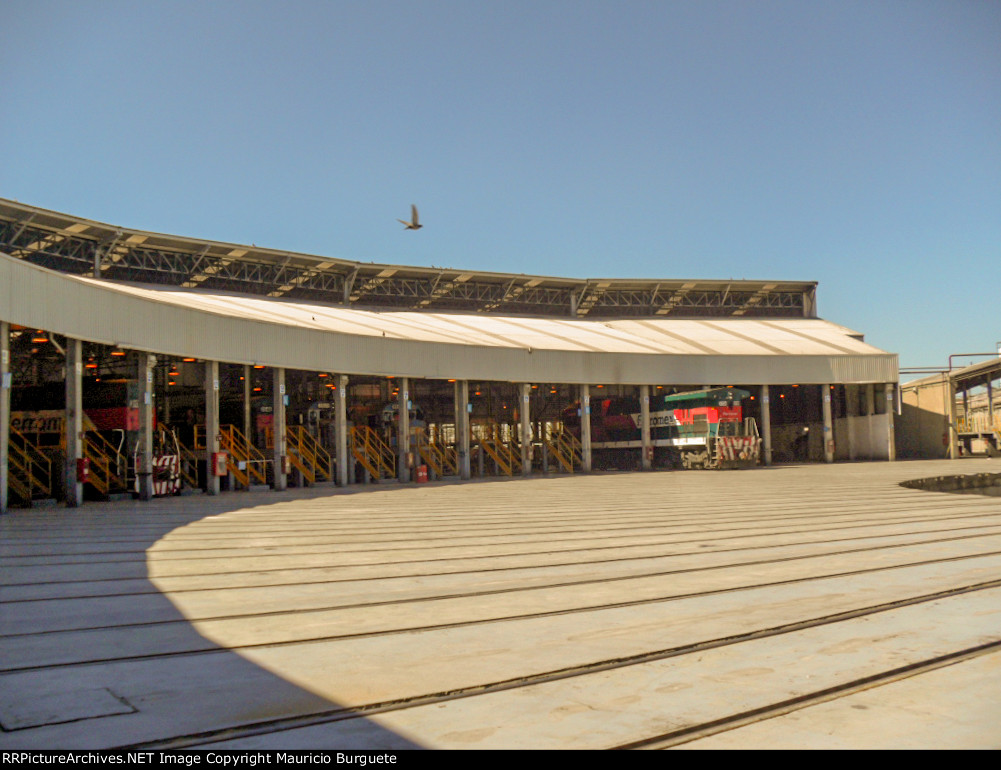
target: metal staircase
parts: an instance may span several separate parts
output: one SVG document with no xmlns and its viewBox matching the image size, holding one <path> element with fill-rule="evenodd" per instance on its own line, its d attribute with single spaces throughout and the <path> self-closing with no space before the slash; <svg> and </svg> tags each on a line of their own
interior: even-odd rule
<svg viewBox="0 0 1001 770">
<path fill-rule="evenodd" d="M 372 429 L 366 426 L 353 426 L 350 431 L 350 451 L 355 458 L 369 473 L 374 479 L 391 478 L 396 477 L 396 457 L 391 447 Z"/>
<path fill-rule="evenodd" d="M 566 430 L 551 433 L 550 439 L 545 439 L 545 443 L 548 450 L 565 472 L 572 473 L 582 467 L 583 449 L 581 442 L 573 434 Z"/>
<path fill-rule="evenodd" d="M 9 438 L 9 460 L 8 487 L 22 503 L 30 505 L 33 499 L 51 498 L 53 493 L 51 461 L 45 454 L 14 427 L 10 427 Z"/>
<path fill-rule="evenodd" d="M 452 447 L 444 446 L 432 442 L 425 428 L 414 428 L 412 432 L 413 444 L 419 456 L 436 477 L 459 475 L 457 451 Z"/>
<path fill-rule="evenodd" d="M 128 489 L 127 474 L 127 462 L 125 456 L 112 444 L 99 433 L 95 431 L 86 431 L 84 435 L 83 450 L 84 457 L 89 460 L 89 473 L 88 482 L 97 492 L 106 497 L 113 493 L 124 492 Z"/>
</svg>

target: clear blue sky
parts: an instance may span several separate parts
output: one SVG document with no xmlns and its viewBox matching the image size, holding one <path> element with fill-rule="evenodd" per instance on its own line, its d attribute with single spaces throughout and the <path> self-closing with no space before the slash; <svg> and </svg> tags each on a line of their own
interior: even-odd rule
<svg viewBox="0 0 1001 770">
<path fill-rule="evenodd" d="M 949 353 L 992 350 L 1001 334 L 1001 3 L 994 0 L 889 0 L 864 2 L 608 0 L 296 1 L 6 0 L 0 21 L 0 196 L 127 227 L 362 260 L 577 277 L 818 280 L 820 316 L 862 331 L 870 343 L 901 355 L 901 366 L 943 365 Z M 398 223 L 417 203 L 425 229 L 406 233 Z"/>
</svg>

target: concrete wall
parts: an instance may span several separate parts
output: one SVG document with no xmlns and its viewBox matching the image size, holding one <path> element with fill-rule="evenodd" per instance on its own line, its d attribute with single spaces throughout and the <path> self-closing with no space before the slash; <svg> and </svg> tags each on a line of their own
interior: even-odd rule
<svg viewBox="0 0 1001 770">
<path fill-rule="evenodd" d="M 887 436 L 889 416 L 885 413 L 868 416 L 847 417 L 834 420 L 835 460 L 888 460 L 888 447 Z"/>
<path fill-rule="evenodd" d="M 915 458 L 935 459 L 948 457 L 949 403 L 949 393 L 947 380 L 944 376 L 922 380 L 901 386 L 902 412 L 895 424 L 898 457 Z"/>
</svg>

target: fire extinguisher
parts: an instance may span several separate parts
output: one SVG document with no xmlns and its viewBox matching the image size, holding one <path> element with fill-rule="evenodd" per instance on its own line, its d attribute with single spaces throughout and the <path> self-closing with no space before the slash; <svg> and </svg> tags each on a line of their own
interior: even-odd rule
<svg viewBox="0 0 1001 770">
<path fill-rule="evenodd" d="M 87 483 L 89 480 L 89 458 L 78 458 L 76 461 L 76 479 L 78 483 Z"/>
</svg>

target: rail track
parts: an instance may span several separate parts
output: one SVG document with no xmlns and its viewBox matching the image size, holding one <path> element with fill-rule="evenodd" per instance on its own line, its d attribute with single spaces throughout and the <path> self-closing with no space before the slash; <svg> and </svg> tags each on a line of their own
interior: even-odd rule
<svg viewBox="0 0 1001 770">
<path fill-rule="evenodd" d="M 56 510 L 1 521 L 0 689 L 30 705 L 74 684 L 44 719 L 0 708 L 0 746 L 15 748 L 60 745 L 83 748 L 315 748 L 494 747 L 659 748 L 689 745 L 791 715 L 820 713 L 820 705 L 894 691 L 895 682 L 932 682 L 934 672 L 962 670 L 1001 658 L 1001 510 L 993 498 L 942 495 L 894 487 L 900 464 L 713 474 L 613 474 L 576 480 L 580 498 L 568 505 L 564 486 L 548 479 L 419 489 L 419 505 L 400 513 L 401 489 L 349 495 L 290 494 L 276 503 L 269 495 L 163 501 L 157 515 L 132 518 L 113 506 L 96 506 L 86 522 Z M 651 492 L 675 495 L 674 505 L 651 504 Z M 1001 701 L 977 705 L 1001 718 Z M 739 507 L 750 486 L 765 491 Z M 107 692 L 121 708 L 97 706 Z"/>
</svg>

